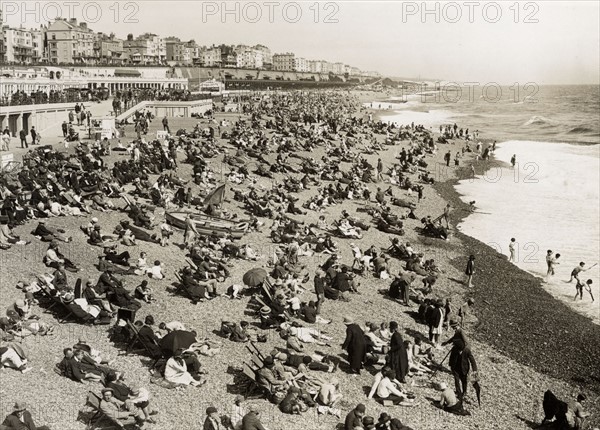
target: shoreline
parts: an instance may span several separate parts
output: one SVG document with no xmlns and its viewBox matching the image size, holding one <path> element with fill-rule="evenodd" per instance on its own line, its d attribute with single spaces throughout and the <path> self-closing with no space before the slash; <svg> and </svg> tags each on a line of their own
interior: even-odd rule
<svg viewBox="0 0 600 430">
<path fill-rule="evenodd" d="M 594 323 L 592 319 L 575 311 L 544 288 L 543 280 L 509 262 L 507 258 L 485 243 L 460 231 L 457 227 L 470 213 L 468 204 L 464 202 L 455 187 L 461 178 L 456 175 L 464 166 L 457 170 L 452 169 L 452 177 L 436 182 L 433 187 L 439 198 L 453 207 L 451 214 L 452 236 L 460 241 L 465 257 L 451 260 L 450 264 L 462 273 L 468 254 L 476 254 L 479 262 L 474 279 L 474 289 L 463 292 L 486 306 L 477 306 L 474 311 L 479 321 L 472 333 L 476 339 L 491 346 L 522 364 L 566 382 L 579 384 L 600 394 L 600 369 L 594 356 L 600 349 L 600 325 Z M 477 163 L 484 168 L 476 174 L 481 175 L 492 168 L 507 165 L 503 162 L 492 157 L 489 162 Z M 386 111 L 371 109 L 375 121 L 391 115 Z M 441 144 L 438 152 L 444 152 L 445 145 Z M 485 144 L 494 139 L 479 139 Z M 482 256 L 487 266 L 481 264 Z"/>
<path fill-rule="evenodd" d="M 545 289 L 541 279 L 509 262 L 507 258 L 488 245 L 456 229 L 457 225 L 469 215 L 468 204 L 464 203 L 455 187 L 460 178 L 454 178 L 434 184 L 434 189 L 455 208 L 462 208 L 462 214 L 452 219 L 455 229 L 454 236 L 462 242 L 468 254 L 475 254 L 479 261 L 483 256 L 488 266 L 478 264 L 471 295 L 479 302 L 485 303 L 487 307 L 478 307 L 476 312 L 480 321 L 474 333 L 476 339 L 491 345 L 518 362 L 565 381 L 578 383 L 600 393 L 600 370 L 593 355 L 600 350 L 600 327 L 589 317 L 576 312 Z M 493 160 L 485 166 L 485 170 L 505 163 Z M 455 260 L 451 262 L 460 271 L 464 262 Z M 554 349 L 555 354 L 549 354 L 549 347 Z"/>
</svg>

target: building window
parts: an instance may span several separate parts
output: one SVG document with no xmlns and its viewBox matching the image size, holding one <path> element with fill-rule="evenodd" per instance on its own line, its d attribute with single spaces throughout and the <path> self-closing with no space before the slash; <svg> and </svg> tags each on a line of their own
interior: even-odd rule
<svg viewBox="0 0 600 430">
<path fill-rule="evenodd" d="M 52 40 L 54 40 L 56 39 L 56 35 L 54 34 L 52 34 L 52 38 L 51 36 Z"/>
</svg>

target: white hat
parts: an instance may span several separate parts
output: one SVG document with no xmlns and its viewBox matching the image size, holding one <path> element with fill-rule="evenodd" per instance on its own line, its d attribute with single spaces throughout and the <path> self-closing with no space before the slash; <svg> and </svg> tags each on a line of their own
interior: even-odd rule
<svg viewBox="0 0 600 430">
<path fill-rule="evenodd" d="M 98 218 L 94 217 L 91 219 L 92 224 L 93 223 L 97 223 L 99 221 Z"/>
</svg>

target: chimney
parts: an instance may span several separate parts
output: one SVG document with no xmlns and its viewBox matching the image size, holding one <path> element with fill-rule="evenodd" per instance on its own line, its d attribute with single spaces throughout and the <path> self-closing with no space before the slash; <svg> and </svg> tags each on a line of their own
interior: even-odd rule
<svg viewBox="0 0 600 430">
<path fill-rule="evenodd" d="M 69 21 L 70 24 L 77 25 L 77 19 L 75 18 L 70 18 Z"/>
<path fill-rule="evenodd" d="M 81 22 L 80 25 L 81 28 L 86 29 L 87 29 L 87 23 L 85 22 Z"/>
</svg>

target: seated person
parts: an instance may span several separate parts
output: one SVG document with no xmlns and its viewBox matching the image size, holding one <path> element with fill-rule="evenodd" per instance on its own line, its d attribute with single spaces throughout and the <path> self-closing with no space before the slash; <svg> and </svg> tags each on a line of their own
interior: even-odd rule
<svg viewBox="0 0 600 430">
<path fill-rule="evenodd" d="M 287 384 L 285 380 L 281 380 L 277 378 L 273 369 L 275 364 L 273 357 L 267 356 L 263 362 L 263 367 L 257 371 L 257 380 L 258 384 L 266 388 L 270 393 L 274 393 L 277 391 L 281 391 L 286 389 Z"/>
<path fill-rule="evenodd" d="M 139 327 L 138 330 L 138 337 L 144 344 L 149 350 L 148 352 L 154 357 L 162 356 L 162 352 L 159 346 L 159 339 L 156 335 L 155 331 L 153 327 L 154 323 L 154 319 L 152 315 L 145 316 L 144 324 L 140 326 L 138 325 L 142 323 L 136 321 L 135 325 Z"/>
<path fill-rule="evenodd" d="M 441 408 L 445 411 L 458 415 L 471 415 L 468 411 L 464 410 L 462 403 L 457 399 L 456 395 L 453 390 L 449 388 L 444 382 L 439 384 L 439 390 L 441 393 L 439 403 Z"/>
<path fill-rule="evenodd" d="M 283 362 L 287 366 L 298 369 L 302 373 L 307 373 L 307 369 L 332 373 L 338 367 L 330 362 L 326 363 L 322 361 L 326 358 L 316 354 L 312 356 L 306 355 L 300 355 L 288 353 L 277 353 L 275 357 Z"/>
<path fill-rule="evenodd" d="M 127 410 L 125 402 L 119 400 L 113 396 L 113 390 L 110 388 L 104 388 L 102 391 L 102 399 L 100 402 L 99 408 L 107 417 L 123 426 L 136 424 L 139 429 L 144 427 L 145 418 L 143 413 L 141 410 L 134 406 Z"/>
<path fill-rule="evenodd" d="M 154 263 L 153 267 L 149 268 L 147 272 L 150 278 L 160 280 L 164 278 L 164 275 L 162 266 L 160 260 L 155 260 Z"/>
<path fill-rule="evenodd" d="M 415 406 L 414 401 L 407 398 L 406 394 L 399 390 L 395 382 L 395 371 L 388 369 L 382 372 L 383 376 L 378 384 L 376 388 L 376 394 L 379 399 L 392 401 L 395 405 L 410 406 Z"/>
<path fill-rule="evenodd" d="M 190 372 L 188 372 L 188 367 L 185 360 L 182 355 L 184 350 L 178 350 L 166 363 L 164 375 L 165 380 L 180 385 L 184 385 L 199 386 L 205 384 L 206 380 L 201 378 L 198 380 L 194 378 Z"/>
<path fill-rule="evenodd" d="M 140 285 L 137 286 L 134 292 L 134 297 L 139 300 L 143 300 L 144 302 L 149 303 L 156 301 L 152 294 L 152 289 L 148 285 L 148 280 L 143 280 Z"/>
<path fill-rule="evenodd" d="M 25 373 L 32 369 L 28 366 L 28 362 L 26 354 L 23 350 L 19 345 L 15 343 L 10 342 L 0 346 L 0 363 L 2 367 L 6 367 L 15 369 L 21 371 L 21 373 Z"/>
<path fill-rule="evenodd" d="M 85 380 L 97 382 L 105 381 L 108 375 L 117 373 L 115 371 L 107 367 L 99 365 L 89 358 L 85 356 L 82 350 L 74 350 L 71 348 L 65 348 L 63 351 L 64 356 L 62 361 L 55 366 L 61 375 L 78 382 L 82 382 Z"/>
<path fill-rule="evenodd" d="M 367 339 L 368 343 L 371 347 L 373 351 L 377 353 L 381 353 L 386 354 L 389 348 L 389 342 L 384 340 L 379 337 L 376 333 L 378 329 L 376 323 L 367 323 L 366 326 L 365 336 Z"/>
<path fill-rule="evenodd" d="M 26 404 L 22 402 L 16 402 L 13 408 L 13 412 L 6 417 L 0 426 L 0 428 L 10 430 L 14 429 L 17 430 L 25 429 L 44 430 L 51 430 L 46 426 L 37 426 L 34 422 L 30 412 L 26 410 Z"/>
<path fill-rule="evenodd" d="M 301 308 L 301 312 L 304 317 L 304 320 L 308 323 L 313 324 L 317 323 L 318 324 L 329 324 L 331 321 L 323 318 L 317 314 L 316 302 L 310 301 Z"/>
<path fill-rule="evenodd" d="M 418 375 L 422 375 L 424 373 L 430 373 L 431 369 L 415 360 L 413 353 L 414 349 L 414 344 L 409 340 L 404 341 L 405 347 L 407 354 L 409 369 L 410 372 L 414 372 Z"/>
<path fill-rule="evenodd" d="M 217 283 L 215 279 L 212 279 L 204 281 L 200 281 L 194 278 L 192 271 L 188 266 L 182 270 L 182 285 L 195 303 L 211 299 L 210 293 L 216 297 L 216 287 Z"/>
</svg>

